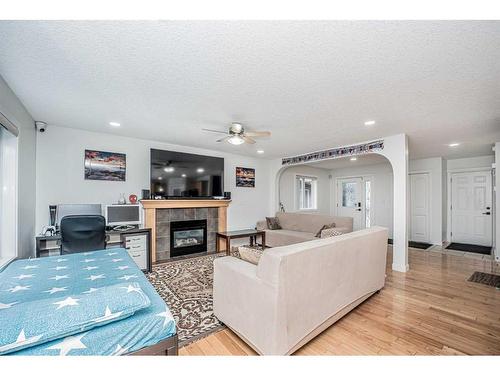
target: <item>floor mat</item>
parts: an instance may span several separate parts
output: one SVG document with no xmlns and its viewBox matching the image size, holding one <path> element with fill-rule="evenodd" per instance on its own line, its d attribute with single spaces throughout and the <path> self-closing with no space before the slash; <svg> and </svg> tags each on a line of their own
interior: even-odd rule
<svg viewBox="0 0 500 375">
<path fill-rule="evenodd" d="M 492 247 L 484 246 L 469 244 L 458 243 L 452 242 L 451 244 L 446 247 L 446 249 L 462 251 L 476 253 L 481 254 L 490 255 Z"/>
<path fill-rule="evenodd" d="M 479 283 L 498 288 L 500 288 L 500 275 L 491 274 L 487 273 L 479 272 L 474 272 L 474 274 L 467 280 L 471 282 Z"/>
<path fill-rule="evenodd" d="M 408 246 L 414 248 L 423 249 L 427 249 L 433 245 L 428 243 L 422 242 L 409 241 Z"/>
</svg>

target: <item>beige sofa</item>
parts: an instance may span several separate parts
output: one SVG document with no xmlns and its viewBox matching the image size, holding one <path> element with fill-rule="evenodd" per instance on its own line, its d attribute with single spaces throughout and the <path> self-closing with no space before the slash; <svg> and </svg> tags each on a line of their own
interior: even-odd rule
<svg viewBox="0 0 500 375">
<path fill-rule="evenodd" d="M 217 318 L 237 334 L 260 354 L 283 355 L 292 353 L 384 286 L 385 276 L 388 232 L 386 228 L 374 227 L 339 236 L 280 247 L 265 250 L 257 265 L 229 256 L 219 258 L 214 261 L 214 312 Z"/>
<path fill-rule="evenodd" d="M 278 212 L 276 215 L 282 228 L 278 230 L 269 230 L 266 221 L 259 221 L 256 226 L 257 229 L 266 231 L 266 246 L 273 247 L 283 246 L 317 239 L 316 235 L 323 225 L 334 223 L 337 230 L 343 233 L 348 233 L 353 231 L 353 218 L 306 213 L 286 213 Z"/>
</svg>

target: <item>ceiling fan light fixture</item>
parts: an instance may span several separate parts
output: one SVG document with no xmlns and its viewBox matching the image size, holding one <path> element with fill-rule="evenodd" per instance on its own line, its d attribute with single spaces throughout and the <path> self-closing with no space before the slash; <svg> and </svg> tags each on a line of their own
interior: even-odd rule
<svg viewBox="0 0 500 375">
<path fill-rule="evenodd" d="M 234 145 L 240 145 L 244 143 L 245 142 L 243 138 L 241 136 L 237 135 L 233 135 L 233 136 L 227 139 L 228 142 Z"/>
</svg>

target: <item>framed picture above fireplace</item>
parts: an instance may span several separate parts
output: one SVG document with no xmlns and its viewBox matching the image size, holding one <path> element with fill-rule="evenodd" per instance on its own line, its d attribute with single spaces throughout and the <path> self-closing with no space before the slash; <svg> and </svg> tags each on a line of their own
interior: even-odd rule
<svg viewBox="0 0 500 375">
<path fill-rule="evenodd" d="M 236 187 L 249 187 L 254 188 L 255 186 L 255 169 L 252 168 L 236 167 Z"/>
</svg>

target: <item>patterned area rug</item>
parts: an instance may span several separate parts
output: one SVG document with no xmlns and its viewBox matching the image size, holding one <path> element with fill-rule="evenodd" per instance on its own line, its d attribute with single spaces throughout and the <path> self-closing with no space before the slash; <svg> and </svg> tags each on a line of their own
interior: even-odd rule
<svg viewBox="0 0 500 375">
<path fill-rule="evenodd" d="M 213 259 L 223 255 L 210 255 L 170 262 L 153 266 L 152 272 L 146 276 L 169 307 L 176 321 L 178 330 L 179 346 L 183 346 L 223 328 L 223 324 L 213 315 Z"/>
<path fill-rule="evenodd" d="M 498 288 L 500 288 L 500 275 L 491 274 L 487 273 L 479 272 L 474 272 L 474 274 L 467 281 L 479 283 Z"/>
</svg>

